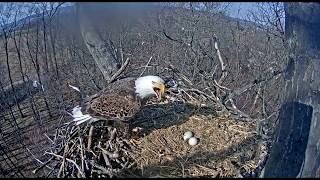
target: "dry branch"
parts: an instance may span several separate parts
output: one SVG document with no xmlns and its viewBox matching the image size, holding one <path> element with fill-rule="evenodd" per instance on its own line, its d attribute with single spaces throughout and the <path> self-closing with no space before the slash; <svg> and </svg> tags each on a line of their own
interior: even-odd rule
<svg viewBox="0 0 320 180">
<path fill-rule="evenodd" d="M 55 167 L 58 168 L 57 177 L 117 177 L 117 173 L 133 165 L 134 164 L 130 146 L 123 137 L 123 133 L 110 126 L 105 126 L 105 121 L 99 121 L 92 124 L 81 128 L 72 124 L 60 128 L 57 134 L 54 145 L 52 145 L 52 152 L 46 152 L 45 155 L 53 155 L 45 164 L 46 165 L 50 163 L 57 163 L 61 165 Z M 35 169 L 34 173 L 38 172 L 42 167 Z M 55 150 L 59 147 L 61 148 L 59 151 Z"/>
<path fill-rule="evenodd" d="M 92 138 L 94 127 L 95 126 L 90 126 L 88 138 L 87 148 L 90 149 L 91 147 L 92 142 Z"/>
<path fill-rule="evenodd" d="M 221 68 L 221 76 L 219 80 L 218 79 L 218 84 L 221 84 L 224 80 L 226 77 L 227 76 L 226 65 L 221 55 L 220 49 L 219 48 L 217 38 L 216 36 L 213 36 L 214 47 L 217 53 Z"/>
<path fill-rule="evenodd" d="M 64 158 L 69 162 L 75 165 L 76 169 L 77 167 L 79 174 L 80 172 L 81 177 L 84 178 L 85 176 L 83 172 L 79 166 L 80 165 L 76 165 L 78 164 L 73 160 L 69 159 L 57 154 L 48 152 L 47 154 L 52 155 L 60 159 L 64 159 Z"/>
<path fill-rule="evenodd" d="M 117 79 L 121 74 L 121 73 L 125 72 L 124 71 L 127 67 L 130 61 L 130 57 L 129 59 L 128 57 L 124 63 L 117 72 L 113 75 L 112 76 L 109 81 L 109 83 L 110 83 Z"/>
<path fill-rule="evenodd" d="M 171 64 L 169 64 L 168 67 L 170 69 L 175 73 L 183 80 L 188 84 L 186 85 L 193 86 L 193 84 L 191 80 L 190 80 L 182 73 L 174 66 Z"/>
<path fill-rule="evenodd" d="M 145 66 L 139 77 L 141 77 L 145 71 L 151 61 L 153 57 L 152 55 L 149 59 L 149 60 Z"/>
</svg>

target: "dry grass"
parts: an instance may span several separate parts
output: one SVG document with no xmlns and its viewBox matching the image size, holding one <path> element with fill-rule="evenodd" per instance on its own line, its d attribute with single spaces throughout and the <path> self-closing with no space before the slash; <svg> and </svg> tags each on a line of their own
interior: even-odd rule
<svg viewBox="0 0 320 180">
<path fill-rule="evenodd" d="M 214 118 L 206 115 L 193 115 L 180 125 L 175 125 L 162 129 L 158 129 L 143 137 L 139 138 L 140 142 L 136 147 L 134 151 L 137 167 L 136 169 L 142 177 L 199 177 L 203 176 L 222 177 L 239 177 L 241 169 L 248 171 L 253 171 L 257 162 L 254 162 L 256 143 L 255 144 L 256 137 L 254 132 L 255 126 L 254 124 L 240 122 L 224 117 L 218 117 Z M 183 134 L 187 131 L 192 131 L 196 137 L 200 139 L 199 143 L 195 146 L 191 146 L 183 140 Z"/>
</svg>

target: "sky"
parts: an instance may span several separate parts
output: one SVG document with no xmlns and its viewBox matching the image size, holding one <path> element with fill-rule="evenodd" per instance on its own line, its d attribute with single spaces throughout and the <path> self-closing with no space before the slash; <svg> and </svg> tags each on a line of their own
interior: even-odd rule
<svg viewBox="0 0 320 180">
<path fill-rule="evenodd" d="M 251 12 L 249 11 L 254 11 L 258 8 L 256 6 L 257 2 L 230 2 L 230 4 L 227 12 L 229 16 L 236 18 L 248 20 L 247 17 L 247 15 Z M 65 6 L 69 6 L 73 4 L 74 3 L 66 3 L 62 5 Z M 0 8 L 1 10 L 1 5 L 6 3 L 0 3 Z M 23 3 L 27 5 L 29 3 Z M 21 2 L 20 4 L 22 4 Z"/>
<path fill-rule="evenodd" d="M 256 8 L 255 6 L 256 2 L 230 2 L 230 4 L 229 11 L 228 11 L 230 16 L 235 18 L 246 19 L 247 15 L 250 11 L 254 11 Z"/>
<path fill-rule="evenodd" d="M 248 15 L 249 10 L 254 10 L 256 2 L 230 2 L 229 10 L 230 16 L 239 18 L 243 19 L 246 18 L 247 13 Z M 74 3 L 66 3 L 62 6 L 68 6 Z M 0 3 L 0 7 L 2 4 L 6 4 L 4 3 Z M 29 3 L 24 3 L 27 4 Z M 238 11 L 239 9 L 239 13 Z"/>
</svg>

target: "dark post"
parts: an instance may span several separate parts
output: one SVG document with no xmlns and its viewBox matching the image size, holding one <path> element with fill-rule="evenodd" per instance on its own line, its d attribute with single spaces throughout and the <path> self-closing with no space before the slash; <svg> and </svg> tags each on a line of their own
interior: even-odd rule
<svg viewBox="0 0 320 180">
<path fill-rule="evenodd" d="M 269 160 L 268 160 L 265 168 L 264 177 L 320 177 L 320 3 L 285 3 L 285 8 L 286 18 L 285 27 L 286 43 L 288 51 L 288 63 L 285 78 L 285 85 L 283 95 L 284 100 L 279 117 L 279 124 L 275 141 L 273 145 Z"/>
</svg>

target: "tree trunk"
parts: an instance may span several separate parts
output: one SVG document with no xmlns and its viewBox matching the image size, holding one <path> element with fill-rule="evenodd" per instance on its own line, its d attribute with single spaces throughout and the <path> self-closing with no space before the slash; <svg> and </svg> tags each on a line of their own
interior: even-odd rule
<svg viewBox="0 0 320 180">
<path fill-rule="evenodd" d="M 99 16 L 101 12 L 95 12 L 96 9 L 90 6 L 94 6 L 90 3 L 77 3 L 76 6 L 77 10 L 77 14 L 81 33 L 84 41 L 86 45 L 103 75 L 105 80 L 108 81 L 111 77 L 114 72 L 118 69 L 118 63 L 112 56 L 106 44 L 103 40 L 97 29 L 98 23 L 93 22 L 101 22 L 101 18 Z"/>
<path fill-rule="evenodd" d="M 284 102 L 280 110 L 279 119 L 279 124 L 275 141 L 272 148 L 270 156 L 265 167 L 264 177 L 320 177 L 320 78 L 320 3 L 285 3 L 285 9 L 286 17 L 285 22 L 286 40 L 288 52 L 288 63 L 285 77 L 284 98 Z"/>
<path fill-rule="evenodd" d="M 117 72 L 120 67 L 120 62 L 112 56 L 111 47 L 108 40 L 103 40 L 101 34 L 99 33 L 99 29 L 106 32 L 106 28 L 112 28 L 121 26 L 121 22 L 126 21 L 136 20 L 140 16 L 146 14 L 146 10 L 153 6 L 151 3 L 88 3 L 78 3 L 76 4 L 78 20 L 80 25 L 80 30 L 84 41 L 86 45 L 94 59 L 98 67 L 102 73 L 106 82 L 109 82 L 113 74 Z"/>
</svg>

